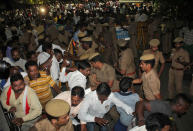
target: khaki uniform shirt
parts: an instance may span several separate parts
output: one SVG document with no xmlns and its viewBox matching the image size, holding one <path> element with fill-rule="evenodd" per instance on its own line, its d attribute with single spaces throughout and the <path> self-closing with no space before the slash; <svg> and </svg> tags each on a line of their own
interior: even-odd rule
<svg viewBox="0 0 193 131">
<path fill-rule="evenodd" d="M 148 54 L 154 54 L 155 55 L 155 63 L 154 68 L 157 72 L 157 69 L 160 62 L 162 64 L 165 63 L 165 58 L 163 56 L 162 52 L 158 51 L 157 51 L 154 53 L 153 53 L 151 49 L 147 49 L 149 50 L 144 50 L 143 55 Z"/>
<path fill-rule="evenodd" d="M 154 95 L 156 95 L 160 94 L 160 81 L 158 76 L 155 70 L 152 69 L 151 71 L 147 73 L 145 71 L 142 75 L 143 89 L 145 97 L 147 100 L 154 100 L 156 99 Z"/>
<path fill-rule="evenodd" d="M 91 54 L 95 53 L 95 49 L 99 46 L 94 42 L 93 41 L 91 48 L 90 48 L 87 50 L 83 49 L 81 45 L 78 49 L 77 57 L 78 56 L 85 55 L 87 54 Z"/>
<path fill-rule="evenodd" d="M 56 129 L 51 123 L 48 119 L 44 119 L 35 124 L 35 129 L 36 127 L 37 131 L 56 131 Z M 61 127 L 60 127 L 59 131 L 74 131 L 73 124 L 72 126 L 72 122 L 70 119 L 69 122 L 65 125 Z"/>
<path fill-rule="evenodd" d="M 185 62 L 189 63 L 190 61 L 189 55 L 187 51 L 186 51 L 182 48 L 177 51 L 176 49 L 173 49 L 171 54 L 172 64 L 171 66 L 175 68 L 180 68 L 178 69 L 183 68 L 185 67 L 181 64 L 176 62 L 177 59 L 179 58 L 181 62 Z"/>
<path fill-rule="evenodd" d="M 113 86 L 112 86 L 111 90 L 114 90 L 119 88 L 118 85 L 118 81 L 116 79 L 115 69 L 109 65 L 105 63 L 104 63 L 103 67 L 99 70 L 100 69 L 95 69 L 94 74 L 95 72 L 97 81 L 102 82 L 108 82 L 112 80 L 114 80 Z"/>
<path fill-rule="evenodd" d="M 126 75 L 131 73 L 132 74 L 128 77 L 130 77 L 134 78 L 135 77 L 135 73 L 133 72 L 135 72 L 135 68 L 134 57 L 131 49 L 129 48 L 125 50 L 120 53 L 119 64 L 120 71 L 121 70 L 126 70 Z"/>
<path fill-rule="evenodd" d="M 27 93 L 27 101 L 30 108 L 29 112 L 26 116 L 25 113 L 23 110 L 23 104 L 24 90 L 23 92 L 16 100 L 15 95 L 15 94 L 13 90 L 11 88 L 11 93 L 9 101 L 10 105 L 8 105 L 6 104 L 7 98 L 7 93 L 9 89 L 9 87 L 8 87 L 6 88 L 5 88 L 1 95 L 1 102 L 4 108 L 8 111 L 9 111 L 11 107 L 16 107 L 15 117 L 16 116 L 18 118 L 22 118 L 24 122 L 27 121 L 32 120 L 36 118 L 41 115 L 42 111 L 42 107 L 36 94 L 34 90 L 29 87 L 28 86 Z"/>
</svg>

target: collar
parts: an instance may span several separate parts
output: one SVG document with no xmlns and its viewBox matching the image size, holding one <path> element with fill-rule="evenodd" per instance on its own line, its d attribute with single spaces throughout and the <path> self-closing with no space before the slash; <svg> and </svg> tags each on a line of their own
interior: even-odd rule
<svg viewBox="0 0 193 131">
<path fill-rule="evenodd" d="M 121 91 L 119 92 L 118 93 L 123 96 L 128 96 L 134 93 L 130 91 L 128 92 L 123 92 Z"/>
</svg>

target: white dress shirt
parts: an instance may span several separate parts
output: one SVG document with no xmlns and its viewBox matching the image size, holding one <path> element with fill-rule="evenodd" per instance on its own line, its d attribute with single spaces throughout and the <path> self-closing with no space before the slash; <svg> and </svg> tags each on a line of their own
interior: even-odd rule
<svg viewBox="0 0 193 131">
<path fill-rule="evenodd" d="M 117 98 L 115 97 L 113 93 L 110 94 L 107 100 L 103 102 L 103 105 L 101 102 L 98 98 L 96 91 L 92 91 L 94 92 L 90 92 L 84 99 L 81 105 L 80 110 L 78 116 L 78 117 L 81 121 L 88 122 L 95 122 L 95 117 L 103 118 L 105 114 L 109 111 L 112 106 L 115 105 L 124 109 L 126 113 L 131 114 L 132 114 L 133 111 L 132 108 L 122 102 Z"/>
<path fill-rule="evenodd" d="M 86 76 L 83 75 L 80 71 L 76 70 L 76 71 L 68 73 L 68 75 L 66 77 L 67 83 L 68 81 L 68 85 L 70 89 L 71 91 L 73 87 L 78 86 L 79 86 L 85 89 L 86 87 L 86 83 L 87 81 Z"/>
<path fill-rule="evenodd" d="M 72 121 L 73 124 L 75 125 L 80 124 L 73 118 L 77 116 L 80 109 L 81 102 L 79 105 L 75 106 L 71 106 L 71 95 L 71 91 L 65 91 L 61 93 L 54 98 L 55 99 L 60 99 L 66 101 L 71 107 L 70 112 L 70 117 Z M 85 122 L 81 122 L 81 124 L 85 124 Z"/>
</svg>

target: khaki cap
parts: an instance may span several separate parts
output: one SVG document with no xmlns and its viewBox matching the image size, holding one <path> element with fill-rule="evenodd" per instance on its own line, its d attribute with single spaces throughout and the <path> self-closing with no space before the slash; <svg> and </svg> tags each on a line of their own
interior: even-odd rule
<svg viewBox="0 0 193 131">
<path fill-rule="evenodd" d="M 79 32 L 78 35 L 78 37 L 85 37 L 86 35 L 86 33 L 84 32 Z"/>
<path fill-rule="evenodd" d="M 109 26 L 109 24 L 108 23 L 105 23 L 101 25 L 103 26 L 106 27 L 104 26 Z"/>
<path fill-rule="evenodd" d="M 46 113 L 50 115 L 50 116 L 57 117 L 58 117 L 68 114 L 70 110 L 70 106 L 66 101 L 58 99 L 54 99 L 50 101 L 46 104 L 45 109 Z"/>
<path fill-rule="evenodd" d="M 185 40 L 181 37 L 176 37 L 173 42 L 175 43 L 179 43 L 184 41 Z"/>
<path fill-rule="evenodd" d="M 17 27 L 16 26 L 12 26 L 11 29 L 12 31 L 16 31 L 17 29 Z"/>
<path fill-rule="evenodd" d="M 58 29 L 58 31 L 63 31 L 64 30 L 64 26 L 59 26 Z"/>
<path fill-rule="evenodd" d="M 95 57 L 100 55 L 97 51 L 96 53 L 90 54 L 89 59 L 87 60 L 91 60 Z"/>
<path fill-rule="evenodd" d="M 39 41 L 40 40 L 44 39 L 45 36 L 43 34 L 39 36 L 38 37 Z"/>
<path fill-rule="evenodd" d="M 152 60 L 156 58 L 155 57 L 154 54 L 144 54 L 146 55 L 142 55 L 140 58 L 140 60 L 144 61 L 148 60 Z"/>
<path fill-rule="evenodd" d="M 119 40 L 118 41 L 118 45 L 119 47 L 123 47 L 126 46 L 127 42 L 126 40 L 121 39 Z"/>
<path fill-rule="evenodd" d="M 149 43 L 151 47 L 155 47 L 159 45 L 160 43 L 161 42 L 157 39 L 152 39 Z"/>
<path fill-rule="evenodd" d="M 80 40 L 83 42 L 88 42 L 92 41 L 92 38 L 90 37 L 85 37 Z"/>
<path fill-rule="evenodd" d="M 89 59 L 90 55 L 91 54 L 83 54 L 85 55 L 81 55 L 79 58 L 79 60 L 85 60 Z"/>
</svg>

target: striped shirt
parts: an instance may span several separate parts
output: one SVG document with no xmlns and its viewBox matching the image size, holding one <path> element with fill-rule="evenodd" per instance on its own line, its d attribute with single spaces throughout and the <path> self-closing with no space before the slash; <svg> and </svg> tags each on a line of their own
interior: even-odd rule
<svg viewBox="0 0 193 131">
<path fill-rule="evenodd" d="M 54 79 L 53 81 L 51 77 L 52 76 L 47 75 L 46 72 L 40 71 L 40 77 L 36 80 L 30 80 L 28 76 L 25 77 L 25 81 L 27 81 L 27 82 L 31 88 L 35 91 L 40 101 L 40 104 L 41 102 L 43 109 L 45 105 L 49 100 L 51 100 L 53 98 L 52 91 L 51 93 L 51 88 L 49 87 L 53 87 L 55 83 Z"/>
</svg>

